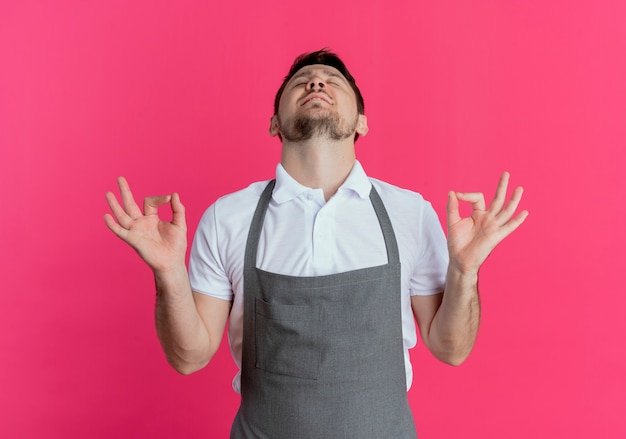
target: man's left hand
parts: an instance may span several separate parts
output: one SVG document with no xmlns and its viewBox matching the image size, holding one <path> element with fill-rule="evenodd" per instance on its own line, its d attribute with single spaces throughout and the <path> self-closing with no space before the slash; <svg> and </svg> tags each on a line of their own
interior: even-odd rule
<svg viewBox="0 0 626 439">
<path fill-rule="evenodd" d="M 506 194 L 510 175 L 505 171 L 500 179 L 495 196 L 488 209 L 486 205 L 484 195 L 478 192 L 472 193 L 466 193 L 450 191 L 447 210 L 448 230 L 448 245 L 451 267 L 466 273 L 477 272 L 481 265 L 498 244 L 522 224 L 528 215 L 528 211 L 524 210 L 513 216 L 522 198 L 523 188 L 517 186 L 507 203 Z M 459 201 L 470 202 L 473 209 L 470 217 L 462 218 L 459 212 Z"/>
</svg>

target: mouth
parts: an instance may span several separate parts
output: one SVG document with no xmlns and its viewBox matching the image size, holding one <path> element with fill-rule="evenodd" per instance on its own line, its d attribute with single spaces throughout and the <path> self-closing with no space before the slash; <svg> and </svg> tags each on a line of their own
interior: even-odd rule
<svg viewBox="0 0 626 439">
<path fill-rule="evenodd" d="M 324 102 L 330 105 L 332 105 L 332 103 L 329 97 L 323 94 L 318 93 L 314 93 L 307 96 L 306 96 L 301 105 L 302 106 L 310 102 Z"/>
</svg>

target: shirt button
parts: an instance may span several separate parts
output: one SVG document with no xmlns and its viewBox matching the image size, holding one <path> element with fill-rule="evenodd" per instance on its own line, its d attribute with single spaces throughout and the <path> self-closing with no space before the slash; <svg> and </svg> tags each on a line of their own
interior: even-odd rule
<svg viewBox="0 0 626 439">
<path fill-rule="evenodd" d="M 313 200 L 314 197 L 313 194 L 309 194 L 306 197 L 309 201 Z"/>
</svg>

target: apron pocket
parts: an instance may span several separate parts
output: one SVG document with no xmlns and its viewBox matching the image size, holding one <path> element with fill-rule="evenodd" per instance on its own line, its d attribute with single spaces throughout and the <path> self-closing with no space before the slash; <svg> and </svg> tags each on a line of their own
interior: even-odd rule
<svg viewBox="0 0 626 439">
<path fill-rule="evenodd" d="M 320 374 L 321 336 L 321 312 L 319 306 L 286 305 L 269 303 L 256 297 L 255 313 L 256 367 L 269 372 L 284 375 L 308 379 L 318 379 Z"/>
</svg>

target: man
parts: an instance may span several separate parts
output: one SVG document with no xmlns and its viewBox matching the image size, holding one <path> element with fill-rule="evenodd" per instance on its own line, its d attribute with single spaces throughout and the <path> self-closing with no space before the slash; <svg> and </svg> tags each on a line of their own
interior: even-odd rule
<svg viewBox="0 0 626 439">
<path fill-rule="evenodd" d="M 177 194 L 145 198 L 143 213 L 138 207 L 124 178 L 119 179 L 123 208 L 110 192 L 106 196 L 114 217 L 105 215 L 106 224 L 116 235 L 131 245 L 154 271 L 158 296 L 156 314 L 158 335 L 169 362 L 184 375 L 206 367 L 219 345 L 227 319 L 231 348 L 240 370 L 232 385 L 241 393 L 241 406 L 233 424 L 231 438 L 416 438 L 406 393 L 413 377 L 407 349 L 416 345 L 415 320 L 426 345 L 439 360 L 456 366 L 464 361 L 472 350 L 479 324 L 478 270 L 493 248 L 525 220 L 527 211 L 514 215 L 523 191 L 518 187 L 506 203 L 508 173 L 503 174 L 489 209 L 481 193 L 449 192 L 447 243 L 432 207 L 420 195 L 368 177 L 355 157 L 355 140 L 368 132 L 362 96 L 346 66 L 334 53 L 323 50 L 298 57 L 277 94 L 269 132 L 282 140 L 282 155 L 275 180 L 255 183 L 243 190 L 218 199 L 203 216 L 192 247 L 189 275 L 185 266 L 186 232 L 184 209 Z M 159 220 L 157 208 L 170 203 L 174 215 L 170 223 Z M 473 203 L 471 218 L 459 217 L 459 201 Z"/>
</svg>

